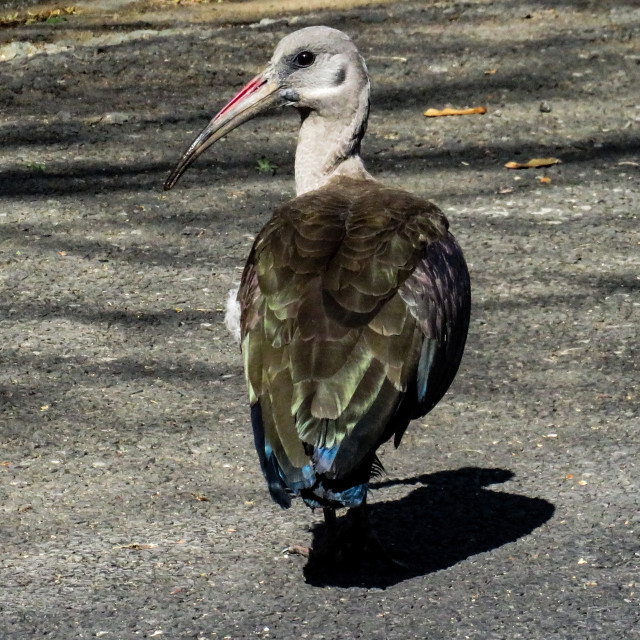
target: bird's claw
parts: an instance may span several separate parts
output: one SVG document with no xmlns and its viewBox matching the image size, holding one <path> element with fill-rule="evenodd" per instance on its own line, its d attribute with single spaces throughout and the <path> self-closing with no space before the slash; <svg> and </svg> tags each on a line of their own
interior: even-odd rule
<svg viewBox="0 0 640 640">
<path fill-rule="evenodd" d="M 363 527 L 356 520 L 338 534 L 330 535 L 324 543 L 310 550 L 309 561 L 309 566 L 315 570 L 331 566 L 336 567 L 377 567 L 381 569 L 393 571 L 406 571 L 410 568 L 391 554 L 378 538 L 372 530 Z"/>
<path fill-rule="evenodd" d="M 283 549 L 282 553 L 285 555 L 299 555 L 304 557 L 309 558 L 311 553 L 311 548 L 300 545 L 295 544 L 287 547 Z"/>
</svg>

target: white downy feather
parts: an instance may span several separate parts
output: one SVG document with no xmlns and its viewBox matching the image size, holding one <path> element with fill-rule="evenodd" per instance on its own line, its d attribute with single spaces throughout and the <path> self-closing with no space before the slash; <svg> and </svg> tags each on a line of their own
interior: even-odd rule
<svg viewBox="0 0 640 640">
<path fill-rule="evenodd" d="M 240 305 L 237 299 L 237 297 L 239 286 L 229 291 L 227 299 L 225 317 L 224 321 L 225 325 L 232 335 L 237 343 L 240 343 L 241 335 L 240 317 L 241 313 Z"/>
</svg>

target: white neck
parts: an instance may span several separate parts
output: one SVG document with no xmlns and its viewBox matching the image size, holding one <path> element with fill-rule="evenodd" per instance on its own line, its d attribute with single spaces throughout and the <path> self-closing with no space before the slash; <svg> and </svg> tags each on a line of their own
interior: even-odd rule
<svg viewBox="0 0 640 640">
<path fill-rule="evenodd" d="M 368 113 L 368 84 L 365 95 L 353 106 L 345 105 L 336 114 L 321 114 L 315 111 L 311 111 L 304 115 L 301 124 L 295 158 L 295 171 L 296 193 L 300 195 L 319 188 L 335 175 L 345 175 L 353 177 L 372 178 L 365 170 L 360 154 L 360 143 L 365 131 Z"/>
</svg>

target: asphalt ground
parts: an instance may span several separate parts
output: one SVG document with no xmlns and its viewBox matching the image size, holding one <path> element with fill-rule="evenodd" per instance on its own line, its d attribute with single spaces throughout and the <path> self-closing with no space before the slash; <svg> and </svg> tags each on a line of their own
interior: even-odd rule
<svg viewBox="0 0 640 640">
<path fill-rule="evenodd" d="M 93 3 L 64 21 L 0 29 L 0 638 L 212 638 L 620 640 L 640 637 L 638 464 L 640 273 L 640 6 L 630 1 L 443 2 L 323 3 L 264 3 Z M 254 452 L 240 354 L 223 322 L 227 292 L 237 281 L 254 236 L 277 204 L 292 196 L 296 117 L 289 112 L 254 121 L 228 136 L 193 166 L 173 192 L 162 193 L 162 183 L 186 145 L 225 101 L 264 65 L 281 36 L 311 23 L 331 25 L 352 34 L 367 61 L 373 82 L 372 113 L 363 152 L 369 170 L 384 181 L 429 197 L 445 211 L 470 264 L 474 305 L 468 347 L 455 385 L 432 413 L 411 425 L 400 448 L 381 451 L 387 474 L 372 487 L 372 519 L 381 539 L 410 567 L 402 573 L 369 568 L 309 575 L 303 558 L 280 553 L 290 543 L 308 544 L 322 532 L 321 516 L 298 503 L 285 513 L 270 501 Z M 424 118 L 425 108 L 486 106 L 486 115 Z M 544 169 L 508 170 L 504 163 L 552 157 L 563 161 Z"/>
</svg>

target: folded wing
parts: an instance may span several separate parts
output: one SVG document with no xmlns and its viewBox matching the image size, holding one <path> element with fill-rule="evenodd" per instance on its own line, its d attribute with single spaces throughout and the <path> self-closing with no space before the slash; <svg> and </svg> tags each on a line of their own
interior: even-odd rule
<svg viewBox="0 0 640 640">
<path fill-rule="evenodd" d="M 378 445 L 394 435 L 397 446 L 410 419 L 424 414 L 438 402 L 452 381 L 459 364 L 467 332 L 470 302 L 468 274 L 460 249 L 448 231 L 445 217 L 434 205 L 405 192 L 384 187 L 373 181 L 338 177 L 319 190 L 299 197 L 278 210 L 257 238 L 248 261 L 238 296 L 242 310 L 242 347 L 249 390 L 256 447 L 274 500 L 288 507 L 291 492 L 317 491 L 333 483 L 347 493 L 351 485 L 367 481 Z M 352 506 L 360 494 L 351 492 L 344 506 Z"/>
</svg>

